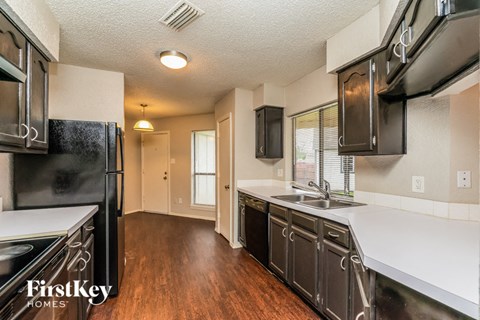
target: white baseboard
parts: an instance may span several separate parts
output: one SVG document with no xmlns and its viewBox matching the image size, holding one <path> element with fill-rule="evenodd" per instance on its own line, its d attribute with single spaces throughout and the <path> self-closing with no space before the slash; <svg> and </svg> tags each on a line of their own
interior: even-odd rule
<svg viewBox="0 0 480 320">
<path fill-rule="evenodd" d="M 125 214 L 130 214 L 138 212 L 142 212 L 142 209 L 135 209 L 137 210 L 133 210 L 125 212 Z"/>
<path fill-rule="evenodd" d="M 238 242 L 233 242 L 235 243 L 230 242 L 230 246 L 234 249 L 238 249 L 243 247 L 242 244 L 241 244 Z"/>
<path fill-rule="evenodd" d="M 182 213 L 170 212 L 169 215 L 182 217 L 189 218 L 204 220 L 211 221 L 215 221 L 215 217 L 197 216 L 199 215 L 186 214 Z"/>
</svg>

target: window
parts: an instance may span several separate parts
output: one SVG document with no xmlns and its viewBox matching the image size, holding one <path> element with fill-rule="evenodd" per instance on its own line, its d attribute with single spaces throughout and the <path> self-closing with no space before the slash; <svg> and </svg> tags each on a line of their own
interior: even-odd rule
<svg viewBox="0 0 480 320">
<path fill-rule="evenodd" d="M 192 134 L 192 205 L 215 206 L 215 130 L 209 130 L 207 131 L 194 131 Z"/>
<path fill-rule="evenodd" d="M 324 188 L 323 180 L 327 180 L 330 184 L 333 193 L 343 195 L 353 196 L 353 192 L 355 184 L 354 165 L 354 158 L 351 156 L 339 156 L 337 140 L 338 138 L 338 106 L 335 104 L 318 109 L 314 111 L 302 114 L 293 118 L 294 131 L 294 171 L 293 173 L 294 181 L 300 184 L 307 185 L 309 181 L 313 181 Z"/>
</svg>

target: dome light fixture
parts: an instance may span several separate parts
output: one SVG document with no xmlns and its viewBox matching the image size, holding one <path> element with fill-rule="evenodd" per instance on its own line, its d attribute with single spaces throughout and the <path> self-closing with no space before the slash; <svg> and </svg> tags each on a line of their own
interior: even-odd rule
<svg viewBox="0 0 480 320">
<path fill-rule="evenodd" d="M 187 64 L 188 60 L 186 55 L 178 51 L 174 50 L 165 50 L 160 53 L 160 60 L 162 64 L 169 68 L 174 69 L 179 69 L 184 68 Z"/>
<path fill-rule="evenodd" d="M 145 119 L 145 108 L 149 105 L 145 104 L 141 104 L 143 115 L 143 119 L 136 122 L 133 128 L 133 130 L 147 132 L 155 131 L 153 126 L 150 122 Z"/>
</svg>

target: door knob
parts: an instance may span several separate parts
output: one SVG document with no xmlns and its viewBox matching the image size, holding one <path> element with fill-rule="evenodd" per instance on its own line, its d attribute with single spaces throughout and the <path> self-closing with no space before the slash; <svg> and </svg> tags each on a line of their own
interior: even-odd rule
<svg viewBox="0 0 480 320">
<path fill-rule="evenodd" d="M 230 186 L 228 185 L 226 185 L 224 186 L 225 190 L 229 190 L 230 188 Z"/>
</svg>

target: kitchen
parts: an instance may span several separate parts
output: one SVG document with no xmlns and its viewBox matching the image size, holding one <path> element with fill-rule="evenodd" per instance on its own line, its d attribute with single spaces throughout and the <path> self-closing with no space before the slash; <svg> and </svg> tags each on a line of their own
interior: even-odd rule
<svg viewBox="0 0 480 320">
<path fill-rule="evenodd" d="M 90 303 L 86 296 L 51 301 L 70 301 L 67 308 L 48 306 L 23 309 L 21 313 L 38 311 L 37 318 L 100 319 L 254 318 L 397 319 L 409 318 L 456 319 L 478 318 L 479 192 L 478 2 L 474 1 L 373 1 L 324 4 L 304 2 L 278 5 L 274 10 L 269 2 L 216 4 L 210 0 L 191 4 L 198 13 L 195 20 L 176 32 L 159 21 L 178 1 L 113 4 L 48 0 L 29 3 L 0 0 L 1 13 L 8 17 L 0 26 L 14 25 L 5 33 L 24 55 L 13 68 L 6 68 L 2 53 L 2 90 L 18 90 L 2 107 L 0 146 L 0 196 L 4 212 L 0 214 L 0 240 L 17 241 L 16 248 L 31 250 L 18 258 L 33 254 L 37 245 L 23 244 L 29 236 L 56 240 L 42 256 L 45 277 L 58 265 L 71 264 L 75 280 L 92 281 L 99 289 L 111 287 L 111 298 Z M 65 174 L 59 178 L 51 162 L 41 166 L 42 153 L 70 155 L 104 145 L 96 150 L 102 174 L 82 185 Z M 172 51 L 188 64 L 184 69 L 171 70 L 161 65 L 160 55 Z M 89 135 L 84 122 L 117 124 L 120 128 Z M 2 290 L 2 313 L 19 307 L 10 301 L 17 286 Z M 62 172 L 93 167 L 88 151 L 72 168 L 61 162 Z M 69 196 L 46 205 L 51 185 Z M 153 133 L 132 130 L 142 118 L 152 123 Z M 102 195 L 106 199 L 80 198 L 83 194 Z M 24 37 L 26 50 L 18 48 L 19 38 Z M 62 281 L 71 278 L 69 273 L 58 274 Z M 292 188 L 292 180 L 308 191 Z M 15 279 L 24 284 L 25 273 Z"/>
</svg>

